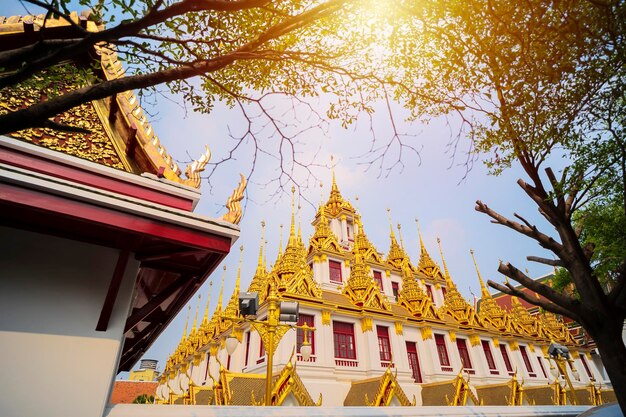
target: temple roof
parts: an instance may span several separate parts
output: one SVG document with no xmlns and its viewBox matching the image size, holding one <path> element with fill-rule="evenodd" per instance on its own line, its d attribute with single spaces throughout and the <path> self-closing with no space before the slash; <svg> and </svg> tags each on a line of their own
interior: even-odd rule
<svg viewBox="0 0 626 417">
<path fill-rule="evenodd" d="M 12 133 L 8 136 L 114 168 L 137 174 L 147 173 L 196 189 L 200 187 L 200 175 L 211 157 L 208 146 L 197 160 L 186 166 L 184 178 L 181 169 L 168 153 L 156 135 L 134 92 L 128 91 L 109 98 L 82 104 L 54 117 L 55 122 L 87 130 L 87 132 L 75 132 L 61 131 L 49 128 L 31 128 Z M 0 113 L 17 110 L 46 99 L 48 90 L 70 91 L 82 86 L 76 76 L 76 71 L 87 70 L 87 66 L 78 61 L 50 68 L 40 73 L 51 78 L 51 85 L 38 90 L 26 83 L 0 91 Z M 63 18 L 51 18 L 45 19 L 45 15 L 32 16 L 13 16 L 8 18 L 0 17 L 0 52 L 34 42 L 32 32 L 39 33 L 45 20 L 46 29 L 44 36 L 49 39 L 62 39 L 74 37 L 76 29 Z M 120 78 L 126 73 L 115 51 L 103 45 L 94 47 L 93 55 L 98 57 L 99 69 L 95 75 L 104 81 Z M 83 25 L 90 31 L 97 32 L 103 27 L 74 12 L 69 15 L 75 23 Z"/>
</svg>

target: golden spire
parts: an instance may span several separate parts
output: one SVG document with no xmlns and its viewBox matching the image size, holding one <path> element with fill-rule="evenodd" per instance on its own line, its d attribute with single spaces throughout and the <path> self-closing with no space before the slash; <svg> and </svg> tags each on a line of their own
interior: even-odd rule
<svg viewBox="0 0 626 417">
<path fill-rule="evenodd" d="M 257 273 L 258 273 L 262 272 L 264 267 L 263 246 L 265 241 L 264 236 L 265 221 L 263 219 L 261 222 L 262 231 L 261 229 L 261 238 L 260 245 L 258 262 L 257 269 Z"/>
<path fill-rule="evenodd" d="M 296 244 L 295 221 L 295 190 L 296 192 L 295 186 L 292 186 L 291 190 L 292 194 L 291 211 L 291 221 L 289 238 L 287 246 L 291 246 Z"/>
<path fill-rule="evenodd" d="M 338 216 L 341 211 L 344 210 L 354 215 L 355 211 L 348 201 L 344 200 L 340 192 L 336 182 L 334 158 L 331 155 L 332 180 L 332 184 L 329 198 L 326 204 L 326 208 L 330 216 L 334 217 Z"/>
<path fill-rule="evenodd" d="M 401 231 L 401 224 L 399 223 L 398 222 L 397 226 L 400 242 L 401 247 L 404 251 L 404 246 L 403 239 Z"/>
<path fill-rule="evenodd" d="M 405 264 L 410 264 L 407 256 L 403 249 L 398 243 L 395 236 L 393 228 L 393 223 L 390 212 L 390 208 L 387 208 L 387 211 L 390 228 L 390 241 L 391 239 L 390 247 L 387 258 L 387 263 L 394 267 L 399 269 L 403 269 Z"/>
<path fill-rule="evenodd" d="M 283 249 L 283 224 L 281 224 L 280 227 L 280 231 L 279 248 L 279 258 L 282 253 Z"/>
<path fill-rule="evenodd" d="M 415 221 L 417 226 L 417 228 L 420 241 L 420 258 L 418 264 L 417 270 L 427 276 L 435 280 L 443 278 L 439 267 L 432 258 L 427 251 L 424 244 L 421 232 L 419 225 L 419 221 L 416 217 Z"/>
<path fill-rule="evenodd" d="M 476 261 L 474 256 L 474 252 L 473 249 L 470 249 L 470 253 L 472 257 L 475 267 L 479 281 L 481 289 L 481 297 L 484 298 L 490 298 L 491 296 L 489 292 L 484 283 L 481 275 Z"/>
<path fill-rule="evenodd" d="M 204 325 L 208 324 L 209 316 L 209 312 L 210 302 L 212 287 L 212 281 L 210 281 L 209 284 L 209 288 L 207 296 L 207 300 L 206 304 L 205 311 L 202 323 L 202 325 Z"/>
<path fill-rule="evenodd" d="M 199 292 L 198 296 L 198 300 L 197 304 L 196 311 L 194 318 L 192 329 L 192 333 L 195 333 L 197 330 L 197 322 L 199 311 L 200 306 L 201 302 L 201 295 Z"/>
<path fill-rule="evenodd" d="M 263 258 L 263 267 L 266 272 L 267 270 L 267 246 L 268 242 L 266 239 L 263 243 L 264 247 L 263 248 L 264 253 Z"/>
<path fill-rule="evenodd" d="M 188 308 L 188 312 L 186 321 L 184 329 L 183 337 L 181 338 L 181 342 L 186 338 L 187 334 L 189 320 L 190 316 L 191 306 L 189 303 Z"/>
<path fill-rule="evenodd" d="M 227 306 L 225 310 L 225 316 L 229 317 L 238 315 L 238 305 L 240 289 L 241 273 L 241 269 L 243 257 L 244 247 L 242 244 L 240 247 L 240 256 L 236 281 L 234 290 Z"/>
<path fill-rule="evenodd" d="M 442 262 L 444 269 L 444 276 L 446 281 L 446 285 L 451 288 L 451 287 L 455 287 L 455 285 L 452 280 L 449 273 L 445 259 L 443 254 L 442 247 L 440 243 L 440 239 L 438 236 L 437 241 L 441 257 L 442 258 Z"/>
<path fill-rule="evenodd" d="M 223 298 L 223 294 L 225 279 L 227 267 L 228 266 L 224 265 L 223 270 L 220 292 L 219 294 L 217 307 L 216 308 L 216 312 L 221 312 L 222 310 Z"/>
</svg>

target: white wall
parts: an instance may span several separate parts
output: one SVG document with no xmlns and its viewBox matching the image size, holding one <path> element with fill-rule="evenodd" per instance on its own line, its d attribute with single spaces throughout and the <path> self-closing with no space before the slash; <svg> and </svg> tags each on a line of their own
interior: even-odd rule
<svg viewBox="0 0 626 417">
<path fill-rule="evenodd" d="M 9 228 L 0 227 L 0 353 L 0 393 L 0 409 L 3 417 L 24 416 L 63 416 L 98 417 L 103 414 L 117 366 L 125 320 L 128 314 L 138 263 L 131 255 L 106 332 L 96 332 L 95 329 L 118 256 L 117 250 Z"/>
</svg>

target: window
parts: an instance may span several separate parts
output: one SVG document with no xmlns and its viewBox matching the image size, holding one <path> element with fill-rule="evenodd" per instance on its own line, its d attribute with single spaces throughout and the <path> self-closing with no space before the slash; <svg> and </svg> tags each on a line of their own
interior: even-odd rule
<svg viewBox="0 0 626 417">
<path fill-rule="evenodd" d="M 381 292 L 383 292 L 383 288 L 382 275 L 380 271 L 373 271 L 373 278 L 375 282 L 378 286 Z"/>
<path fill-rule="evenodd" d="M 505 365 L 507 372 L 511 375 L 513 374 L 513 370 L 511 362 L 507 352 L 506 347 L 504 344 L 500 344 L 500 348 L 501 354 L 505 363 Z"/>
<path fill-rule="evenodd" d="M 445 299 L 447 292 L 447 291 L 446 287 L 443 287 L 441 288 L 444 299 Z"/>
<path fill-rule="evenodd" d="M 591 372 L 585 357 L 583 352 L 583 354 L 580 354 L 580 358 L 583 365 L 589 378 L 593 378 L 593 376 Z"/>
<path fill-rule="evenodd" d="M 353 241 L 353 226 L 351 222 L 348 222 L 347 225 L 347 237 L 349 241 Z"/>
<path fill-rule="evenodd" d="M 210 354 L 211 353 L 207 352 L 206 359 L 206 366 L 204 380 L 203 385 L 206 384 L 207 379 L 208 381 L 209 369 Z"/>
<path fill-rule="evenodd" d="M 332 282 L 338 283 L 342 283 L 342 278 L 341 263 L 339 262 L 334 261 L 330 260 L 329 262 L 329 266 L 330 280 Z"/>
<path fill-rule="evenodd" d="M 266 353 L 265 350 L 263 341 L 260 337 L 260 348 L 259 355 L 260 357 L 264 357 Z"/>
<path fill-rule="evenodd" d="M 428 294 L 430 298 L 433 303 L 435 302 L 434 297 L 433 291 L 432 290 L 432 286 L 430 285 L 426 285 L 426 289 Z"/>
<path fill-rule="evenodd" d="M 469 370 L 473 368 L 471 362 L 466 342 L 466 340 L 461 338 L 457 338 L 456 342 L 458 350 L 462 365 L 464 369 Z"/>
<path fill-rule="evenodd" d="M 421 375 L 421 373 L 417 351 L 416 342 L 408 342 L 407 340 L 406 345 L 409 365 L 412 372 L 412 375 L 416 383 L 422 383 L 423 381 Z"/>
<path fill-rule="evenodd" d="M 314 315 L 300 314 L 299 319 L 297 325 L 301 326 L 306 323 L 309 327 L 314 327 Z M 297 348 L 297 353 L 300 353 L 300 349 L 304 341 L 304 331 L 301 329 L 297 329 L 296 339 L 297 338 L 296 344 Z M 313 331 L 307 331 L 307 339 L 311 346 L 312 350 L 312 354 L 315 354 L 315 338 L 314 340 L 315 332 Z"/>
<path fill-rule="evenodd" d="M 544 377 L 544 378 L 548 378 L 547 374 L 545 370 L 544 365 L 543 365 L 541 356 L 537 356 L 537 359 L 541 370 Z"/>
<path fill-rule="evenodd" d="M 232 355 L 228 354 L 227 359 L 227 364 L 226 369 L 229 370 L 230 370 L 231 362 L 231 356 Z"/>
<path fill-rule="evenodd" d="M 244 366 L 247 366 L 248 364 L 249 353 L 250 341 L 250 336 L 251 332 L 247 332 L 246 334 L 245 349 L 245 357 Z"/>
<path fill-rule="evenodd" d="M 399 290 L 399 284 L 396 282 L 392 282 L 392 289 L 393 295 L 397 302 Z"/>
<path fill-rule="evenodd" d="M 356 354 L 354 332 L 354 324 L 335 321 L 333 321 L 334 350 L 336 358 L 347 359 L 356 359 Z"/>
<path fill-rule="evenodd" d="M 450 367 L 450 363 L 445 342 L 443 335 L 439 334 L 435 334 L 435 340 L 437 348 L 437 351 L 440 363 L 442 367 Z"/>
<path fill-rule="evenodd" d="M 529 376 L 533 377 L 537 376 L 534 373 L 531 363 L 526 350 L 526 346 L 519 346 L 519 349 L 522 356 L 523 361 L 527 370 L 529 374 Z"/>
<path fill-rule="evenodd" d="M 377 331 L 379 351 L 380 357 L 381 362 L 391 362 L 391 351 L 388 327 L 380 326 L 376 326 Z"/>
<path fill-rule="evenodd" d="M 487 363 L 489 369 L 491 374 L 499 374 L 495 363 L 489 343 L 487 340 L 482 340 L 481 343 L 485 356 Z"/>
</svg>

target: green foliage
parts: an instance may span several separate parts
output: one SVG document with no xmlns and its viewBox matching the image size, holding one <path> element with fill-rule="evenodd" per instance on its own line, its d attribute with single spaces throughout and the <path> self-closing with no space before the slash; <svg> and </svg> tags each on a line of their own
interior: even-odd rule
<svg viewBox="0 0 626 417">
<path fill-rule="evenodd" d="M 153 395 L 142 394 L 135 398 L 132 403 L 135 404 L 153 404 L 155 399 Z"/>
</svg>

